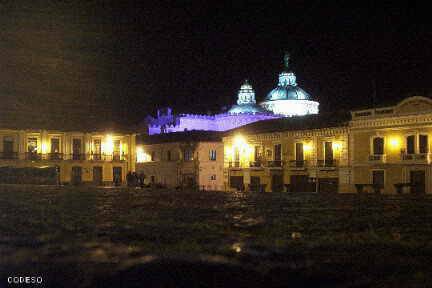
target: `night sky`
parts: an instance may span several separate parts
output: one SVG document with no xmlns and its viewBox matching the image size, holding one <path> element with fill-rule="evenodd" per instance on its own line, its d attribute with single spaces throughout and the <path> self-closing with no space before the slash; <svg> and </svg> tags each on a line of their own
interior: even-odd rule
<svg viewBox="0 0 432 288">
<path fill-rule="evenodd" d="M 283 51 L 289 51 L 292 56 L 291 67 L 295 71 L 299 85 L 321 103 L 321 111 L 353 108 L 390 103 L 411 95 L 432 96 L 432 27 L 429 10 L 412 1 L 404 7 L 396 7 L 392 0 L 378 8 L 374 2 L 362 1 L 356 8 L 348 1 L 290 1 L 254 4 L 243 2 L 211 5 L 202 1 L 187 5 L 179 2 L 115 1 L 102 3 L 94 1 L 49 4 L 36 1 L 2 1 L 0 23 L 1 27 L 0 36 L 0 121 L 28 119 L 31 114 L 32 123 L 42 117 L 47 123 L 67 121 L 93 124 L 98 121 L 117 121 L 127 124 L 136 123 L 158 107 L 170 105 L 178 112 L 218 112 L 222 107 L 234 104 L 240 86 L 246 77 L 256 90 L 257 101 L 261 101 L 270 90 L 276 87 L 278 74 L 282 69 Z"/>
</svg>

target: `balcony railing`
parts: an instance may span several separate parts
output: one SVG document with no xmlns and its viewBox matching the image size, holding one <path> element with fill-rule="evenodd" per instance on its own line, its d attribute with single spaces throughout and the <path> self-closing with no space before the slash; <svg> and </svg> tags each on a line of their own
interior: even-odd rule
<svg viewBox="0 0 432 288">
<path fill-rule="evenodd" d="M 229 168 L 240 168 L 240 161 L 230 161 L 229 164 Z"/>
<path fill-rule="evenodd" d="M 267 167 L 274 168 L 278 167 L 282 167 L 283 162 L 280 160 L 275 160 L 271 161 L 267 161 Z"/>
<path fill-rule="evenodd" d="M 336 160 L 334 159 L 330 160 L 317 160 L 317 167 L 321 167 L 322 168 L 326 167 L 331 168 L 337 167 L 337 163 L 338 164 Z"/>
<path fill-rule="evenodd" d="M 430 153 L 420 153 L 416 154 L 401 154 L 401 159 L 404 161 L 412 161 L 429 162 L 430 160 Z"/>
<path fill-rule="evenodd" d="M 18 153 L 16 152 L 0 152 L 0 159 L 8 160 L 10 159 L 14 160 L 12 159 L 18 159 Z"/>
<path fill-rule="evenodd" d="M 368 160 L 374 162 L 385 162 L 386 160 L 386 155 L 384 154 L 373 154 L 369 155 L 369 156 Z"/>
<path fill-rule="evenodd" d="M 293 168 L 305 168 L 307 165 L 307 161 L 305 160 L 291 160 L 289 163 L 290 167 Z"/>
<path fill-rule="evenodd" d="M 70 156 L 65 159 L 70 160 L 74 160 L 78 161 L 83 160 L 85 160 L 89 157 L 86 157 L 86 154 L 77 153 L 73 153 L 69 155 Z"/>
<path fill-rule="evenodd" d="M 48 160 L 56 161 L 63 160 L 63 153 L 50 153 L 48 154 L 41 154 L 45 157 L 42 157 Z"/>
<path fill-rule="evenodd" d="M 25 155 L 25 160 L 29 160 L 33 161 L 42 160 L 42 155 L 41 153 L 33 152 L 26 152 Z"/>
<path fill-rule="evenodd" d="M 74 153 L 70 154 L 56 153 L 44 153 L 28 152 L 24 153 L 10 152 L 0 152 L 0 159 L 13 159 L 17 160 L 17 159 L 33 161 L 61 161 L 65 160 L 82 161 L 86 160 L 91 161 L 127 161 L 127 155 L 125 154 L 113 153 L 115 154 L 82 154 Z"/>
<path fill-rule="evenodd" d="M 253 161 L 249 163 L 249 167 L 254 168 L 261 168 L 262 166 L 262 162 L 260 161 Z"/>
</svg>

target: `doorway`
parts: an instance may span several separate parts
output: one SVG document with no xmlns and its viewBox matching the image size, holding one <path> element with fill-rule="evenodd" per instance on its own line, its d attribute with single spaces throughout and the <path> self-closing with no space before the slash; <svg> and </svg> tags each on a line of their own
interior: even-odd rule
<svg viewBox="0 0 432 288">
<path fill-rule="evenodd" d="M 96 167 L 93 167 L 93 184 L 97 186 L 101 186 L 102 184 L 102 175 L 103 177 L 102 167 L 98 166 L 94 166 Z"/>
<path fill-rule="evenodd" d="M 122 182 L 122 167 L 113 167 L 113 181 L 115 185 L 120 185 Z"/>
<path fill-rule="evenodd" d="M 82 183 L 82 167 L 77 166 L 73 166 L 75 167 L 72 167 L 72 174 L 71 181 L 73 185 L 78 185 Z"/>
<path fill-rule="evenodd" d="M 318 191 L 321 193 L 326 193 L 328 194 L 333 193 L 337 193 L 338 191 L 338 178 L 319 178 L 318 181 Z"/>
<path fill-rule="evenodd" d="M 424 194 L 425 192 L 425 171 L 419 170 L 417 171 L 410 171 L 410 182 L 412 186 L 411 187 L 411 192 L 415 194 Z"/>
</svg>

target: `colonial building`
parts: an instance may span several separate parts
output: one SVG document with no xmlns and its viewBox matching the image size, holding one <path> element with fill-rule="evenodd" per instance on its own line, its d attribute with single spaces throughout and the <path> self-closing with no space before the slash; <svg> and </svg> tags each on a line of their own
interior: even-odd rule
<svg viewBox="0 0 432 288">
<path fill-rule="evenodd" d="M 90 132 L 26 129 L 19 130 L 9 129 L 0 129 L 0 168 L 1 172 L 0 183 L 20 183 L 73 184 L 87 183 L 97 185 L 120 183 L 124 181 L 126 172 L 135 170 L 135 134 L 115 132 Z"/>
<path fill-rule="evenodd" d="M 138 140 L 137 153 L 137 173 L 144 173 L 146 184 L 159 184 L 171 188 L 186 187 L 207 190 L 225 190 L 223 183 L 223 144 L 221 140 L 221 134 L 216 132 L 207 132 L 192 131 L 188 132 L 182 132 L 160 135 L 144 136 Z"/>
<path fill-rule="evenodd" d="M 353 184 L 375 184 L 382 188 L 387 193 L 396 193 L 398 189 L 420 193 L 432 193 L 432 169 L 429 137 L 432 133 L 432 99 L 417 96 L 408 98 L 394 106 L 356 111 L 352 111 L 352 120 L 350 124 L 350 153 Z"/>
<path fill-rule="evenodd" d="M 344 114 L 340 115 L 334 114 L 330 115 L 315 115 L 285 119 L 270 120 L 252 124 L 235 130 L 223 138 L 225 155 L 225 185 L 231 189 L 270 191 L 329 192 L 346 191 L 349 180 L 348 127 L 348 115 Z"/>
<path fill-rule="evenodd" d="M 328 115 L 322 114 L 257 122 L 234 130 L 224 137 L 224 183 L 230 189 L 272 191 L 281 191 L 304 192 L 310 191 L 325 192 L 336 192 L 427 193 L 432 193 L 432 170 L 429 138 L 432 131 L 432 99 L 417 96 L 406 99 L 394 106 L 354 111 L 349 114 Z"/>
<path fill-rule="evenodd" d="M 284 58 L 284 68 L 283 72 L 279 74 L 279 81 L 278 86 L 269 93 L 264 101 L 258 105 L 256 103 L 255 91 L 251 85 L 247 80 L 241 85 L 237 98 L 237 104 L 233 105 L 228 111 L 214 115 L 206 115 L 188 114 L 174 115 L 170 108 L 158 110 L 157 117 L 147 117 L 146 122 L 148 126 L 148 133 L 151 135 L 156 134 L 189 131 L 193 130 L 216 131 L 225 131 L 259 121 L 278 118 L 305 115 L 318 113 L 319 103 L 312 100 L 311 96 L 298 86 L 295 74 L 289 68 L 289 56 L 287 53 Z"/>
</svg>

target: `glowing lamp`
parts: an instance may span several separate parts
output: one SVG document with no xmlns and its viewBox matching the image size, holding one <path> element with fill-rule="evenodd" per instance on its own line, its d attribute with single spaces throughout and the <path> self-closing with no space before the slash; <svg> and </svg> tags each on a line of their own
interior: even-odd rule
<svg viewBox="0 0 432 288">
<path fill-rule="evenodd" d="M 398 138 L 391 138 L 390 140 L 390 144 L 393 149 L 398 149 L 400 146 L 400 142 Z"/>
<path fill-rule="evenodd" d="M 313 150 L 313 148 L 312 144 L 305 144 L 303 145 L 303 149 L 305 152 L 309 152 Z"/>
<path fill-rule="evenodd" d="M 114 145 L 113 143 L 113 139 L 111 135 L 107 135 L 105 138 L 104 148 L 104 152 L 108 154 L 112 154 L 113 152 Z"/>
<path fill-rule="evenodd" d="M 144 151 L 143 147 L 137 147 L 136 150 L 136 159 L 137 163 L 141 163 L 146 162 L 147 158 L 146 156 L 147 156 L 145 152 Z"/>
<path fill-rule="evenodd" d="M 342 148 L 342 144 L 339 142 L 333 142 L 332 145 L 333 150 L 336 150 L 337 151 L 341 149 Z"/>
<path fill-rule="evenodd" d="M 41 148 L 41 152 L 44 154 L 47 153 L 48 149 L 48 144 L 46 142 L 42 142 Z"/>
<path fill-rule="evenodd" d="M 246 143 L 246 141 L 244 137 L 240 135 L 236 135 L 234 139 L 234 146 L 240 148 L 240 147 L 244 147 L 244 145 L 248 145 Z"/>
</svg>

